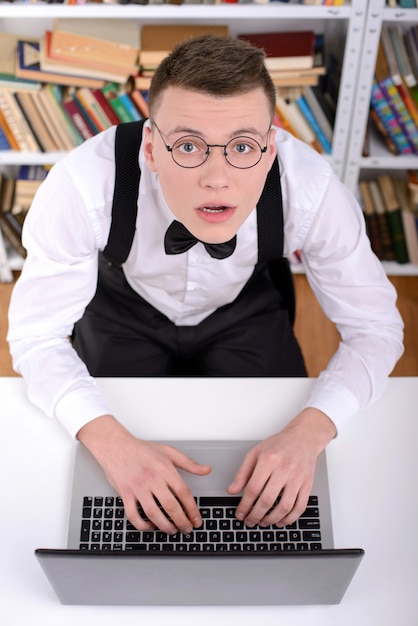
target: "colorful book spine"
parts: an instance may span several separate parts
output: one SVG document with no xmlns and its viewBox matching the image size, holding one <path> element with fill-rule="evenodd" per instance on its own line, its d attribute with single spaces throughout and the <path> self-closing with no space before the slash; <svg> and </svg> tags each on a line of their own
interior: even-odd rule
<svg viewBox="0 0 418 626">
<path fill-rule="evenodd" d="M 411 154 L 413 151 L 411 146 L 398 120 L 388 102 L 382 90 L 375 79 L 372 84 L 371 97 L 371 106 L 373 110 L 375 110 L 380 120 L 394 144 L 399 154 Z"/>
<path fill-rule="evenodd" d="M 418 155 L 418 129 L 413 120 L 407 108 L 405 103 L 400 95 L 398 90 L 391 77 L 388 77 L 378 82 L 386 98 L 388 103 L 412 148 L 413 153 Z"/>
<path fill-rule="evenodd" d="M 324 152 L 327 154 L 331 154 L 332 149 L 331 145 L 328 140 L 321 128 L 311 109 L 308 104 L 304 96 L 302 95 L 295 99 L 298 106 L 301 112 L 311 127 Z"/>
<path fill-rule="evenodd" d="M 6 135 L 1 126 L 0 127 L 0 151 L 10 150 L 11 146 L 8 140 Z"/>
<path fill-rule="evenodd" d="M 86 140 L 95 135 L 82 113 L 74 99 L 70 98 L 63 101 L 62 105 L 68 114 L 70 118 L 84 140 Z"/>
</svg>

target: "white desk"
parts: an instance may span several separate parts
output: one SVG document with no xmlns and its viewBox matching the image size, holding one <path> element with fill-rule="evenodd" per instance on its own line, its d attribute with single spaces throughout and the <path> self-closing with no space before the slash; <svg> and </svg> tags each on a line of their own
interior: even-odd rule
<svg viewBox="0 0 418 626">
<path fill-rule="evenodd" d="M 360 547 L 365 549 L 365 556 L 341 604 L 337 606 L 301 607 L 146 607 L 64 607 L 57 600 L 33 554 L 35 547 L 66 547 L 66 526 L 74 444 L 59 424 L 47 418 L 27 401 L 22 379 L 0 378 L 0 414 L 2 431 L 0 439 L 1 501 L 0 529 L 3 542 L 0 559 L 0 626 L 20 626 L 37 623 L 43 626 L 143 624 L 150 618 L 153 624 L 181 626 L 231 625 L 304 626 L 418 626 L 418 415 L 418 378 L 392 378 L 383 399 L 366 411 L 361 412 L 327 450 L 336 547 Z M 143 436 L 152 439 L 211 438 L 262 438 L 275 431 L 280 421 L 290 419 L 312 383 L 309 379 L 139 379 L 117 380 L 103 379 L 98 383 L 111 401 L 117 415 L 128 422 L 144 414 Z M 190 400 L 185 404 L 186 390 Z"/>
</svg>

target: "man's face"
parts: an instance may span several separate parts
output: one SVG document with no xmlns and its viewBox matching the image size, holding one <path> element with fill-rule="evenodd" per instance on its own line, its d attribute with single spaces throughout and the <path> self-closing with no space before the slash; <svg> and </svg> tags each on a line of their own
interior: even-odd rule
<svg viewBox="0 0 418 626">
<path fill-rule="evenodd" d="M 157 129 L 147 130 L 144 145 L 146 160 L 151 170 L 157 172 L 164 197 L 172 213 L 196 238 L 209 243 L 219 243 L 231 239 L 256 205 L 262 192 L 267 175 L 275 156 L 274 131 L 269 131 L 270 125 L 267 98 L 262 89 L 258 88 L 246 94 L 219 98 L 174 87 L 168 87 L 162 95 L 154 120 L 163 135 L 163 139 Z M 235 137 L 246 136 L 256 140 L 264 148 L 267 144 L 267 150 L 257 165 L 248 169 L 238 169 L 229 164 L 224 157 L 223 148 L 213 147 L 209 157 L 200 167 L 184 168 L 174 162 L 164 143 L 171 146 L 181 137 L 194 135 L 203 139 L 209 144 L 226 144 Z"/>
</svg>

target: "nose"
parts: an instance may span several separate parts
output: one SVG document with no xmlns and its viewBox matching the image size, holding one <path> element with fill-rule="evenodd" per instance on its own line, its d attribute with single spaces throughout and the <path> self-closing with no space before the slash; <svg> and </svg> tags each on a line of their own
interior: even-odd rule
<svg viewBox="0 0 418 626">
<path fill-rule="evenodd" d="M 201 182 L 202 186 L 217 189 L 229 186 L 231 166 L 227 162 L 224 155 L 225 146 L 220 145 L 212 145 L 207 159 L 199 169 L 201 172 Z"/>
</svg>

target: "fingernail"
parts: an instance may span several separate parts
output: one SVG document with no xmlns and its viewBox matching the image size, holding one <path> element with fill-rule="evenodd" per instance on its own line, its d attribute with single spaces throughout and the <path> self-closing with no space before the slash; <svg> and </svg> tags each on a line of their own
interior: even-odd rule
<svg viewBox="0 0 418 626">
<path fill-rule="evenodd" d="M 241 521 L 244 519 L 244 514 L 240 512 L 237 512 L 236 514 L 236 518 Z"/>
</svg>

